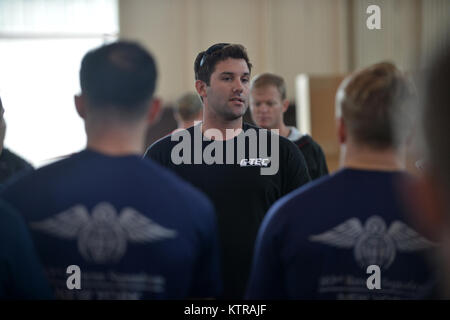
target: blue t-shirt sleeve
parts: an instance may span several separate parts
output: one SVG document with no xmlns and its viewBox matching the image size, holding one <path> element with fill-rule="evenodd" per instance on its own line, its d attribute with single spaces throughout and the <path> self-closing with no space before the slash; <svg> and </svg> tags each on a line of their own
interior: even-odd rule
<svg viewBox="0 0 450 320">
<path fill-rule="evenodd" d="M 220 268 L 220 263 L 217 225 L 215 212 L 212 205 L 208 204 L 207 208 L 207 220 L 205 221 L 204 228 L 201 233 L 200 244 L 202 248 L 195 269 L 191 294 L 191 298 L 204 298 L 217 297 L 221 294 L 222 286 Z"/>
<path fill-rule="evenodd" d="M 1 202 L 0 205 L 0 298 L 5 299 L 52 299 L 53 295 L 35 250 L 31 237 L 23 219 L 5 203 Z"/>
<path fill-rule="evenodd" d="M 276 205 L 268 212 L 263 221 L 257 238 L 251 274 L 245 298 L 253 300 L 270 299 L 285 299 L 284 279 L 283 270 L 281 265 L 279 241 L 280 241 L 277 230 L 279 228 L 277 219 L 279 214 Z"/>
</svg>

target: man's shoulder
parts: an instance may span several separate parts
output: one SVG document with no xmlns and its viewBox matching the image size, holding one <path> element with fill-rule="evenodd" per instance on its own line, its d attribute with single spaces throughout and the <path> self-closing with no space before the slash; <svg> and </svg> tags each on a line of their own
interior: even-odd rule
<svg viewBox="0 0 450 320">
<path fill-rule="evenodd" d="M 243 126 L 242 127 L 244 131 L 246 131 L 250 129 L 257 130 L 257 131 L 262 130 L 266 130 L 267 132 L 267 130 L 256 126 L 256 125 L 251 124 L 247 122 L 243 122 Z"/>
<path fill-rule="evenodd" d="M 298 139 L 294 141 L 293 141 L 300 149 L 305 148 L 312 148 L 316 150 L 320 150 L 322 149 L 318 142 L 313 139 L 310 135 L 306 134 L 304 134 Z"/>
<path fill-rule="evenodd" d="M 288 139 L 270 130 L 258 127 L 254 125 L 244 122 L 243 127 L 244 131 L 247 131 L 251 129 L 256 131 L 258 133 L 262 133 L 268 137 L 270 140 L 270 138 L 274 138 L 278 140 L 281 148 L 285 149 L 286 148 L 291 148 L 294 146 L 292 142 Z"/>
<path fill-rule="evenodd" d="M 164 148 L 164 147 L 172 144 L 173 142 L 172 138 L 174 135 L 175 134 L 179 134 L 179 132 L 181 131 L 177 130 L 157 140 L 149 146 L 148 150 L 151 149 L 155 149 Z M 184 129 L 182 130 L 187 130 L 185 129 Z"/>
<path fill-rule="evenodd" d="M 310 135 L 306 134 L 304 134 L 298 139 L 294 141 L 293 142 L 300 148 L 305 147 L 309 145 L 316 146 L 318 145 Z"/>
<path fill-rule="evenodd" d="M 28 197 L 38 204 L 43 204 L 41 199 L 52 197 L 55 193 L 66 194 L 70 199 L 72 195 L 83 194 L 84 188 L 104 188 L 107 184 L 116 183 L 122 185 L 125 190 L 136 187 L 149 190 L 148 201 L 153 202 L 165 201 L 168 196 L 177 199 L 176 203 L 192 211 L 212 211 L 212 206 L 207 197 L 193 186 L 183 180 L 174 173 L 150 159 L 144 159 L 140 157 L 134 157 L 124 162 L 120 161 L 116 162 L 114 158 L 109 161 L 100 155 L 85 152 L 81 152 L 42 167 L 5 186 L 1 193 L 2 197 L 8 201 L 19 202 Z M 123 177 L 132 174 L 137 179 L 123 179 Z M 110 175 L 120 167 L 121 173 L 117 175 Z M 95 193 L 93 193 L 91 200 L 95 198 Z M 125 199 L 128 193 L 124 192 Z M 158 194 L 165 197 L 158 197 Z"/>
<path fill-rule="evenodd" d="M 144 156 L 147 157 L 151 157 L 158 154 L 168 152 L 170 155 L 170 150 L 177 144 L 181 141 L 186 138 L 192 142 L 191 138 L 194 137 L 194 130 L 197 128 L 194 126 L 186 129 L 178 129 L 172 132 L 172 133 L 161 138 L 156 141 L 151 145 L 147 149 Z"/>
<path fill-rule="evenodd" d="M 12 151 L 6 148 L 4 148 L 1 153 L 0 160 L 1 161 L 9 163 L 13 163 L 17 166 L 28 168 L 32 169 L 32 165 L 27 161 L 23 158 Z"/>
<path fill-rule="evenodd" d="M 324 176 L 313 181 L 301 187 L 282 198 L 276 203 L 276 209 L 280 211 L 287 210 L 293 207 L 298 206 L 303 206 L 309 203 L 316 204 L 319 198 L 321 199 L 325 198 L 328 193 L 328 190 L 332 189 L 339 179 L 339 178 L 334 175 L 330 175 L 328 176 Z"/>
<path fill-rule="evenodd" d="M 267 214 L 265 226 L 272 233 L 286 233 L 288 229 L 292 231 L 292 226 L 303 226 L 301 232 L 298 230 L 298 234 L 306 232 L 304 226 L 312 226 L 326 220 L 330 215 L 330 211 L 324 211 L 324 207 L 328 206 L 330 202 L 325 200 L 334 192 L 339 189 L 336 185 L 340 185 L 341 178 L 333 175 L 321 177 L 295 190 L 277 201 L 271 208 Z"/>
<path fill-rule="evenodd" d="M 33 181 L 37 179 L 41 179 L 44 183 L 48 175 L 50 175 L 54 172 L 58 172 L 59 171 L 64 172 L 64 165 L 68 162 L 68 158 L 64 158 L 66 159 L 59 160 L 50 164 L 48 164 L 37 169 L 32 171 L 25 175 L 18 176 L 18 178 L 13 180 L 5 186 L 6 190 L 13 186 L 17 188 L 29 185 Z"/>
<path fill-rule="evenodd" d="M 395 180 L 411 178 L 410 175 L 404 172 L 393 172 L 373 171 L 366 172 L 362 170 L 341 169 L 331 174 L 323 176 L 298 189 L 279 200 L 274 206 L 274 210 L 281 211 L 287 211 L 291 212 L 293 208 L 300 208 L 312 210 L 316 210 L 318 215 L 322 215 L 322 206 L 329 206 L 331 203 L 331 199 L 342 199 L 339 197 L 347 196 L 359 190 L 361 192 L 361 186 L 369 181 L 373 184 L 384 184 L 387 188 L 389 184 L 393 184 Z M 343 204 L 346 202 L 339 201 Z"/>
<path fill-rule="evenodd" d="M 408 177 L 406 173 L 374 172 L 366 172 L 359 170 L 342 169 L 332 174 L 321 177 L 287 195 L 276 202 L 269 211 L 266 217 L 265 228 L 271 234 L 295 235 L 296 239 L 303 239 L 317 230 L 324 230 L 335 227 L 340 224 L 355 218 L 365 221 L 369 218 L 375 207 L 379 209 L 379 216 L 387 221 L 400 220 L 405 216 L 404 208 L 398 205 L 396 196 L 388 196 L 394 192 L 393 188 L 397 179 Z M 384 198 L 384 202 L 376 200 L 376 207 L 370 200 Z M 368 184 L 372 185 L 372 190 L 364 189 Z M 382 194 L 376 195 L 377 190 L 381 190 Z"/>
</svg>

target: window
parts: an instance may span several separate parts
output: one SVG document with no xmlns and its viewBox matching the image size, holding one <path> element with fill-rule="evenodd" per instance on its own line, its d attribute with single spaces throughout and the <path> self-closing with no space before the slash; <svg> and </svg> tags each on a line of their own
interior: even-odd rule
<svg viewBox="0 0 450 320">
<path fill-rule="evenodd" d="M 56 158 L 81 150 L 86 144 L 83 121 L 77 116 L 72 96 L 80 91 L 79 86 L 78 73 L 82 57 L 89 50 L 101 44 L 116 39 L 118 32 L 118 0 L 55 0 L 51 1 L 33 0 L 1 0 L 0 5 L 0 93 L 5 111 L 7 126 L 5 146 L 17 153 L 38 167 L 51 161 Z"/>
</svg>

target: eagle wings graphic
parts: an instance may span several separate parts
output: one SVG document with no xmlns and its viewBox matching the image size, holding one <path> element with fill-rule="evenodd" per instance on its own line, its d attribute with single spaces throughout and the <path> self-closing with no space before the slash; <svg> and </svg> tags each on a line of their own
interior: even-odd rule
<svg viewBox="0 0 450 320">
<path fill-rule="evenodd" d="M 317 235 L 310 236 L 309 240 L 313 242 L 317 242 L 340 248 L 354 249 L 354 256 L 359 265 L 364 268 L 368 265 L 375 264 L 387 269 L 395 259 L 396 251 L 405 252 L 411 252 L 431 248 L 436 245 L 423 237 L 404 223 L 400 221 L 394 221 L 387 230 L 386 224 L 382 218 L 378 216 L 371 216 L 366 222 L 364 226 L 358 218 L 352 218 L 338 225 L 330 230 Z"/>
<path fill-rule="evenodd" d="M 123 208 L 119 216 L 113 205 L 103 201 L 94 207 L 90 216 L 86 206 L 80 205 L 76 205 L 63 212 L 39 222 L 34 222 L 30 224 L 31 228 L 59 238 L 68 239 L 77 239 L 78 247 L 80 253 L 85 260 L 100 264 L 119 261 L 126 252 L 127 242 L 136 243 L 148 243 L 175 238 L 178 233 L 174 230 L 168 229 L 156 223 L 136 210 L 130 207 Z"/>
</svg>

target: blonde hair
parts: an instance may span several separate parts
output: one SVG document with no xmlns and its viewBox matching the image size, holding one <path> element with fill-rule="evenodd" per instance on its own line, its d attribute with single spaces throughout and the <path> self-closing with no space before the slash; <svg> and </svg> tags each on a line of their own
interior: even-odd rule
<svg viewBox="0 0 450 320">
<path fill-rule="evenodd" d="M 381 148 L 397 147 L 403 143 L 412 125 L 411 112 L 416 95 L 412 83 L 392 63 L 383 62 L 371 66 L 353 74 L 344 80 L 339 89 L 336 98 L 336 112 L 338 116 L 343 118 L 348 130 L 357 142 L 376 148 Z"/>
<path fill-rule="evenodd" d="M 283 78 L 277 75 L 269 73 L 264 73 L 254 77 L 252 80 L 251 86 L 251 90 L 255 88 L 263 88 L 270 85 L 275 86 L 280 94 L 281 99 L 284 100 L 286 99 L 286 87 L 285 82 Z"/>
</svg>

